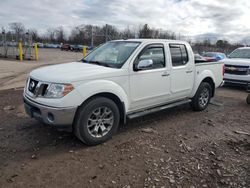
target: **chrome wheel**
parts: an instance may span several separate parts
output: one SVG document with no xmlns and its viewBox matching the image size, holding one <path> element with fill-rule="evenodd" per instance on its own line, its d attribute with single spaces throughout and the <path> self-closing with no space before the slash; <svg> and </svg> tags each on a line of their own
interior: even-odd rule
<svg viewBox="0 0 250 188">
<path fill-rule="evenodd" d="M 202 107 L 204 107 L 208 104 L 210 96 L 209 90 L 206 88 L 204 88 L 200 95 L 199 100 L 199 105 Z"/>
<path fill-rule="evenodd" d="M 113 126 L 114 122 L 114 115 L 111 109 L 107 107 L 98 107 L 98 108 L 92 111 L 89 116 L 87 125 L 87 129 L 89 133 L 92 137 L 99 138 L 104 136 L 110 131 Z"/>
</svg>

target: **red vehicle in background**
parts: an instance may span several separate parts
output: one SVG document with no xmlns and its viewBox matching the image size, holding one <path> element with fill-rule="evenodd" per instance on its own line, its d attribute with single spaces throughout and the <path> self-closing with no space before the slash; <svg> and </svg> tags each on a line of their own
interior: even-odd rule
<svg viewBox="0 0 250 188">
<path fill-rule="evenodd" d="M 195 62 L 197 63 L 210 62 L 214 62 L 218 60 L 212 58 L 208 58 L 204 57 L 199 54 L 194 54 Z"/>
<path fill-rule="evenodd" d="M 61 51 L 71 51 L 71 45 L 69 44 L 63 44 L 61 47 Z"/>
<path fill-rule="evenodd" d="M 208 62 L 219 61 L 226 58 L 226 55 L 224 53 L 214 52 L 207 52 L 201 55 L 208 61 Z"/>
</svg>

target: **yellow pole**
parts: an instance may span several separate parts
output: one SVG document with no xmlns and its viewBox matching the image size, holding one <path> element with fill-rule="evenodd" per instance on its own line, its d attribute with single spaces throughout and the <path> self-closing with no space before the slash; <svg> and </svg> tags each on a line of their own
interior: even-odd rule
<svg viewBox="0 0 250 188">
<path fill-rule="evenodd" d="M 35 60 L 38 61 L 38 47 L 37 43 L 34 44 L 35 56 Z"/>
<path fill-rule="evenodd" d="M 85 57 L 87 53 L 87 49 L 84 45 L 83 50 L 83 57 Z"/>
<path fill-rule="evenodd" d="M 22 46 L 22 42 L 19 42 L 18 47 L 19 45 L 19 58 L 21 62 L 23 59 L 23 53 Z"/>
</svg>

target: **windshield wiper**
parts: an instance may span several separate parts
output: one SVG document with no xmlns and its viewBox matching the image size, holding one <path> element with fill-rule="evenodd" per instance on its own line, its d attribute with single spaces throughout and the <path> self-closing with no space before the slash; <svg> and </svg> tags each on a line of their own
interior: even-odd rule
<svg viewBox="0 0 250 188">
<path fill-rule="evenodd" d="M 96 61 L 88 61 L 88 63 L 96 64 L 99 65 L 107 67 L 112 67 L 107 63 Z M 86 61 L 86 60 L 85 59 L 85 61 Z"/>
<path fill-rule="evenodd" d="M 102 62 L 96 61 L 87 61 L 87 60 L 83 58 L 82 60 L 81 58 L 81 62 L 87 63 L 94 64 L 107 67 L 115 67 L 110 64 Z"/>
<path fill-rule="evenodd" d="M 87 61 L 87 60 L 83 58 L 84 59 L 81 59 L 82 62 L 89 63 L 93 64 L 102 65 L 102 63 L 98 61 Z"/>
</svg>

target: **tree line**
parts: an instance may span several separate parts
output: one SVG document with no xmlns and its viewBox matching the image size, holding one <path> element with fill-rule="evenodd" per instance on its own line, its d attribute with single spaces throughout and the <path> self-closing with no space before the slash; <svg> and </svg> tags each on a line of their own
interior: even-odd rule
<svg viewBox="0 0 250 188">
<path fill-rule="evenodd" d="M 107 24 L 102 26 L 92 25 L 79 25 L 72 28 L 70 32 L 66 33 L 63 27 L 48 28 L 44 34 L 39 33 L 37 29 L 27 29 L 23 23 L 15 22 L 8 25 L 7 29 L 2 28 L 2 32 L 5 31 L 8 40 L 13 40 L 17 41 L 21 39 L 25 34 L 29 33 L 32 38 L 34 42 L 51 43 L 57 44 L 64 43 L 75 44 L 92 45 L 96 46 L 107 41 L 112 40 L 121 39 L 136 38 L 175 39 L 181 39 L 180 33 L 177 37 L 176 33 L 169 30 L 156 29 L 149 26 L 148 24 L 140 25 L 136 27 L 129 27 L 129 26 L 124 29 L 118 29 L 116 26 Z M 231 44 L 225 40 L 219 40 L 215 43 L 211 43 L 209 39 L 206 39 L 200 42 L 195 42 L 189 41 L 192 45 L 193 49 L 198 53 L 205 51 L 219 51 L 227 53 L 238 47 L 243 45 L 237 44 Z"/>
</svg>

